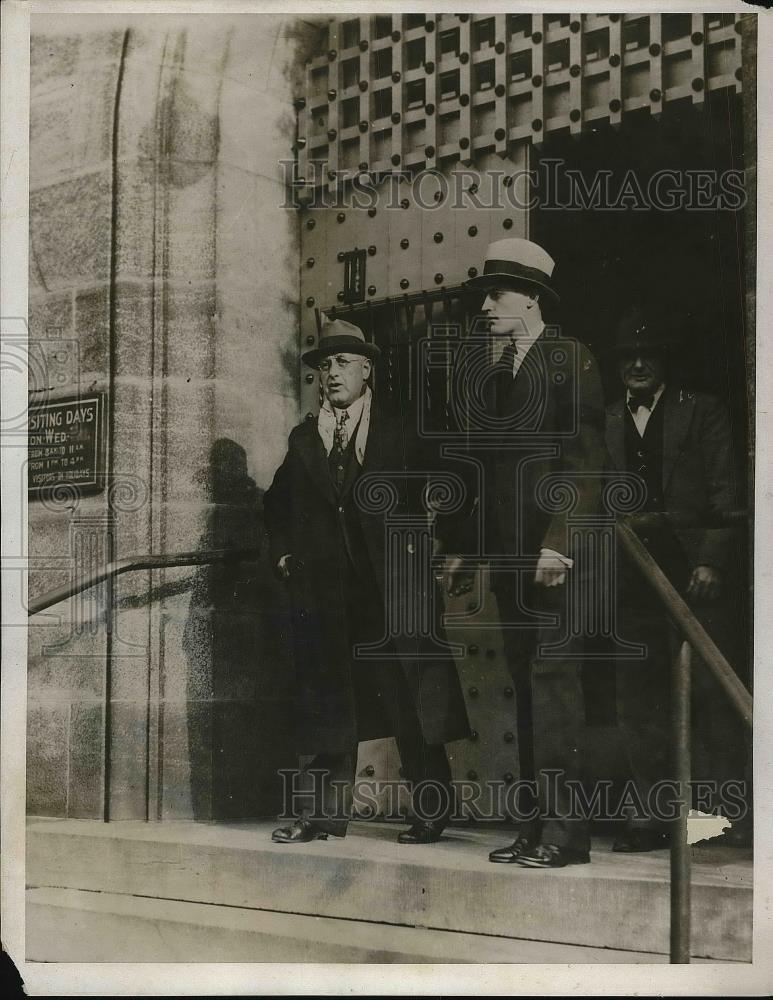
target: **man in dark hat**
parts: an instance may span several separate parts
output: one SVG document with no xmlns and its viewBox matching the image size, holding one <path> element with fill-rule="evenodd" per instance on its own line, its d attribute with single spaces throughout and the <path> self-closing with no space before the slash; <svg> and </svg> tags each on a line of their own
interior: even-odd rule
<svg viewBox="0 0 773 1000">
<path fill-rule="evenodd" d="M 614 467 L 641 475 L 647 490 L 638 529 L 641 540 L 737 670 L 741 668 L 733 621 L 737 622 L 742 609 L 731 610 L 742 584 L 737 532 L 724 516 L 736 507 L 730 422 L 724 407 L 712 395 L 683 389 L 673 369 L 672 359 L 676 338 L 667 317 L 637 308 L 624 315 L 617 326 L 614 355 L 625 394 L 607 409 L 606 442 Z M 618 714 L 639 799 L 645 804 L 656 781 L 669 777 L 672 751 L 669 730 L 669 675 L 676 649 L 663 607 L 632 566 L 620 566 L 618 607 L 623 638 L 647 645 L 646 660 L 621 662 L 617 670 Z M 709 671 L 697 662 L 693 674 L 693 727 L 696 740 L 695 777 L 718 783 L 743 781 L 746 757 L 743 728 Z M 646 851 L 665 846 L 669 824 L 649 813 L 631 818 L 613 848 L 620 852 Z M 751 824 L 739 821 L 725 837 L 726 842 L 745 842 Z M 721 793 L 709 804 L 713 808 L 723 808 Z"/>
<path fill-rule="evenodd" d="M 362 474 L 383 473 L 395 491 L 395 514 L 423 511 L 418 487 L 425 457 L 406 425 L 384 418 L 368 382 L 380 352 L 354 324 L 337 319 L 323 324 L 317 348 L 302 355 L 304 363 L 318 370 L 324 400 L 317 418 L 310 416 L 291 432 L 287 454 L 263 500 L 272 560 L 290 589 L 294 656 L 297 679 L 297 740 L 303 780 L 314 779 L 305 796 L 295 797 L 294 823 L 274 831 L 273 840 L 284 844 L 345 835 L 349 818 L 358 741 L 395 736 L 405 778 L 414 785 L 414 824 L 397 838 L 401 843 L 422 844 L 438 841 L 451 809 L 450 772 L 443 744 L 468 733 L 466 713 L 456 670 L 451 659 L 421 658 L 421 641 L 385 648 L 382 659 L 364 658 L 355 651 L 357 645 L 379 643 L 386 637 L 385 608 L 395 613 L 406 588 L 390 586 L 395 572 L 385 553 L 385 514 L 365 507 L 354 487 Z M 416 599 L 429 603 L 431 595 L 424 590 Z"/>
<path fill-rule="evenodd" d="M 503 639 L 517 699 L 519 768 L 521 778 L 538 780 L 541 823 L 518 822 L 515 842 L 490 853 L 491 862 L 547 869 L 589 861 L 590 841 L 586 822 L 568 817 L 568 778 L 582 778 L 583 698 L 581 684 L 581 643 L 567 659 L 540 659 L 537 644 L 557 641 L 567 620 L 567 582 L 573 574 L 586 574 L 582 552 L 570 550 L 566 510 L 549 509 L 538 485 L 549 477 L 568 477 L 576 498 L 573 515 L 595 514 L 600 504 L 600 474 L 606 464 L 603 437 L 604 406 L 597 363 L 584 344 L 546 329 L 542 304 L 558 301 L 552 284 L 553 260 L 542 247 L 526 239 L 503 239 L 489 245 L 483 271 L 467 284 L 485 291 L 482 311 L 499 357 L 479 377 L 486 410 L 477 416 L 471 439 L 484 476 L 479 511 L 485 553 L 493 557 L 491 579 L 503 626 Z M 558 627 L 551 629 L 525 626 L 524 607 L 557 615 Z M 451 592 L 462 592 L 469 584 L 462 558 L 449 563 L 448 584 Z M 516 560 L 533 561 L 527 575 L 514 567 Z M 553 784 L 544 779 L 552 769 L 561 773 Z M 530 807 L 521 799 L 521 820 Z"/>
</svg>

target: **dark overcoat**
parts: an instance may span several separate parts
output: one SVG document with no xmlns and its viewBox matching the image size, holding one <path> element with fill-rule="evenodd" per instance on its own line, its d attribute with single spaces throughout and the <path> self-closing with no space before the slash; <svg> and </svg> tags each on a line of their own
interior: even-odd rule
<svg viewBox="0 0 773 1000">
<path fill-rule="evenodd" d="M 450 655 L 422 660 L 414 655 L 437 645 L 431 640 L 414 639 L 399 646 L 399 661 L 370 667 L 367 661 L 352 663 L 352 634 L 362 637 L 361 622 L 352 622 L 351 578 L 347 576 L 346 546 L 363 546 L 367 550 L 357 558 L 360 566 L 368 562 L 372 570 L 372 585 L 364 588 L 379 593 L 383 602 L 386 585 L 386 516 L 421 513 L 421 494 L 415 474 L 426 468 L 426 454 L 403 420 L 387 419 L 373 402 L 362 475 L 382 472 L 395 490 L 396 504 L 388 513 L 376 510 L 377 504 L 363 505 L 356 488 L 358 465 L 352 462 L 355 473 L 348 476 L 340 493 L 334 489 L 316 419 L 310 417 L 291 431 L 287 454 L 264 497 L 265 517 L 273 563 L 289 552 L 294 557 L 289 582 L 294 659 L 297 678 L 297 724 L 298 752 L 306 754 L 349 752 L 358 741 L 393 735 L 377 705 L 356 704 L 352 670 L 403 670 L 427 743 L 435 745 L 468 735 L 467 717 L 456 668 Z M 424 585 L 433 589 L 431 606 L 439 635 L 439 595 L 429 572 Z M 420 546 L 406 545 L 405 559 L 420 557 Z M 393 587 L 386 603 L 401 599 L 404 590 Z"/>
<path fill-rule="evenodd" d="M 666 512 L 665 524 L 647 520 L 635 526 L 640 538 L 708 633 L 745 682 L 748 676 L 748 652 L 742 639 L 746 606 L 742 564 L 745 557 L 738 529 L 721 517 L 736 507 L 731 427 L 725 407 L 713 396 L 667 384 L 654 412 L 662 408 L 662 454 L 661 489 L 651 498 L 653 510 Z M 669 667 L 678 649 L 677 633 L 670 627 L 664 604 L 618 548 L 618 634 L 626 640 L 646 645 L 648 661 L 619 661 L 617 676 L 618 721 L 628 750 L 632 772 L 644 790 L 668 774 Z M 720 785 L 727 779 L 738 780 L 744 771 L 744 737 L 733 712 L 713 676 L 697 659 L 692 672 L 692 726 L 695 737 L 694 770 Z M 607 409 L 606 440 L 614 467 L 626 469 L 626 402 L 621 398 Z M 721 571 L 720 599 L 702 600 L 690 595 L 688 586 L 692 571 L 701 564 Z"/>
</svg>

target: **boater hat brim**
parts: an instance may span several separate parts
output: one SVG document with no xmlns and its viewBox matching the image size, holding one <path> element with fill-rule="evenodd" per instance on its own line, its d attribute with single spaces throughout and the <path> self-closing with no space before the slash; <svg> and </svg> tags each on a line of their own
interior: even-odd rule
<svg viewBox="0 0 773 1000">
<path fill-rule="evenodd" d="M 559 302 L 560 298 L 550 284 L 548 276 L 543 272 L 535 268 L 530 268 L 512 261 L 491 259 L 485 261 L 484 272 L 464 282 L 464 286 L 484 289 L 490 287 L 516 288 L 520 285 L 526 284 L 533 286 L 541 292 L 547 293 L 554 302 Z"/>
<path fill-rule="evenodd" d="M 326 337 L 318 347 L 302 355 L 302 361 L 311 368 L 316 367 L 323 358 L 341 352 L 356 354 L 367 358 L 373 361 L 378 360 L 382 355 L 377 345 L 366 342 L 355 337 L 342 335 Z"/>
</svg>

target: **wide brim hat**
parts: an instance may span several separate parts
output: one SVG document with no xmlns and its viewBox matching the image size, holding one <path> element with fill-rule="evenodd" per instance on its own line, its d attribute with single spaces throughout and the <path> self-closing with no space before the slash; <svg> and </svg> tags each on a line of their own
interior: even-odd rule
<svg viewBox="0 0 773 1000">
<path fill-rule="evenodd" d="M 561 300 L 552 285 L 552 275 L 556 263 L 544 249 L 534 242 L 521 238 L 507 238 L 491 243 L 486 252 L 483 271 L 463 284 L 468 287 L 484 289 L 490 287 L 518 288 L 526 284 L 545 294 L 555 303 Z"/>
<path fill-rule="evenodd" d="M 673 324 L 669 318 L 652 311 L 638 308 L 629 311 L 620 318 L 616 326 L 614 341 L 608 350 L 616 357 L 639 353 L 657 353 L 666 354 L 675 350 L 680 346 L 680 338 Z"/>
<path fill-rule="evenodd" d="M 374 361 L 381 357 L 381 353 L 377 345 L 366 341 L 363 331 L 355 325 L 340 319 L 331 320 L 327 318 L 321 328 L 317 347 L 302 354 L 302 361 L 310 367 L 315 368 L 322 359 L 336 353 L 342 352 L 360 355 Z"/>
</svg>

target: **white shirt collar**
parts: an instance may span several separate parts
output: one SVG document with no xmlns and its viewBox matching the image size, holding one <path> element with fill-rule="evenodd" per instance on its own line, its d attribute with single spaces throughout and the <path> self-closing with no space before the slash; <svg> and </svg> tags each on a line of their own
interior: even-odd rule
<svg viewBox="0 0 773 1000">
<path fill-rule="evenodd" d="M 355 427 L 362 413 L 366 395 L 365 393 L 359 397 L 347 408 L 336 408 L 332 407 L 329 401 L 325 400 L 324 406 L 332 410 L 337 422 L 341 421 L 344 409 L 348 415 L 348 429 L 351 430 Z M 366 386 L 366 392 L 370 392 L 370 388 Z"/>
<path fill-rule="evenodd" d="M 513 336 L 506 341 L 499 356 L 501 360 L 501 356 L 510 344 L 514 344 L 516 348 L 516 353 L 514 361 L 514 368 L 519 367 L 528 352 L 544 331 L 545 327 L 544 322 L 538 331 L 532 334 L 517 337 Z"/>
<path fill-rule="evenodd" d="M 347 427 L 347 433 L 350 439 L 353 432 L 357 429 L 357 435 L 355 443 L 355 452 L 358 462 L 363 465 L 369 428 L 372 393 L 370 387 L 366 386 L 365 393 L 346 408 L 348 414 Z M 319 411 L 317 423 L 319 435 L 323 443 L 327 455 L 332 449 L 336 424 L 342 418 L 343 408 L 338 409 L 331 406 L 328 400 L 325 400 Z"/>
</svg>

